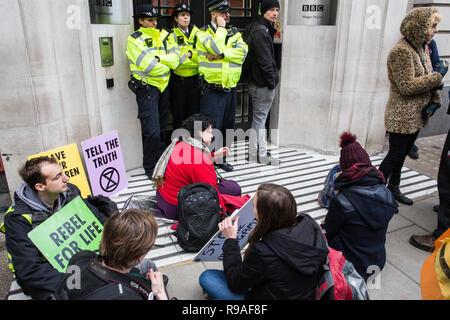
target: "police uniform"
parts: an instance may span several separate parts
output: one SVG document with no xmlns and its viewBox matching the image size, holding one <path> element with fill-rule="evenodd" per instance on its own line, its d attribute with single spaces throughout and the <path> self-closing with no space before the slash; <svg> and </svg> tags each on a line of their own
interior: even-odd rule
<svg viewBox="0 0 450 320">
<path fill-rule="evenodd" d="M 146 175 L 151 178 L 155 165 L 165 148 L 169 108 L 169 100 L 168 93 L 166 89 L 169 82 L 171 70 L 178 68 L 180 64 L 180 55 L 179 50 L 175 47 L 171 47 L 168 40 L 169 34 L 167 31 L 154 28 L 145 28 L 141 28 L 129 36 L 128 40 L 126 53 L 129 60 L 132 75 L 129 85 L 131 90 L 135 93 L 138 106 L 138 117 L 141 123 L 141 127 L 143 147 L 143 165 Z M 148 4 L 139 6 L 136 18 L 156 17 L 159 15 L 157 11 L 152 5 Z"/>
<path fill-rule="evenodd" d="M 208 116 L 213 123 L 215 128 L 221 130 L 224 141 L 224 145 L 230 147 L 232 141 L 227 141 L 226 132 L 227 129 L 235 129 L 236 93 L 236 87 L 241 75 L 242 70 L 242 66 L 247 55 L 248 47 L 237 28 L 228 28 L 214 26 L 211 22 L 211 24 L 203 27 L 197 34 L 197 41 L 196 46 L 198 51 L 199 71 L 200 76 L 204 79 L 200 104 L 200 112 Z M 213 0 L 207 4 L 209 11 L 228 11 L 230 8 L 226 0 Z M 232 171 L 233 169 L 224 158 L 224 163 L 220 166 L 227 171 Z M 206 57 L 208 53 L 221 57 L 221 58 L 210 62 Z"/>
<path fill-rule="evenodd" d="M 170 109 L 173 116 L 174 129 L 180 128 L 183 120 L 194 114 L 199 113 L 200 107 L 200 90 L 198 78 L 198 56 L 195 47 L 196 35 L 199 29 L 195 26 L 190 25 L 186 33 L 177 27 L 173 29 L 168 39 L 172 47 L 177 47 L 180 51 L 181 59 L 181 63 L 179 67 L 173 71 L 169 82 L 170 94 Z M 173 15 L 176 16 L 182 12 L 189 12 L 192 16 L 193 12 L 189 6 L 182 1 L 174 7 Z M 190 51 L 192 55 L 189 59 L 185 54 Z"/>
</svg>

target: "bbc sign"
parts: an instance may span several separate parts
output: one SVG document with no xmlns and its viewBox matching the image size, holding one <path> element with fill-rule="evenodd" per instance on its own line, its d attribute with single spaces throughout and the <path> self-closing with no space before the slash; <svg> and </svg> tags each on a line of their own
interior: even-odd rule
<svg viewBox="0 0 450 320">
<path fill-rule="evenodd" d="M 337 9 L 336 1 L 330 0 L 289 0 L 289 9 L 287 13 L 288 20 L 287 23 L 289 25 L 304 25 L 311 26 L 326 25 L 330 25 L 334 24 L 331 18 L 331 13 L 335 17 Z"/>
<path fill-rule="evenodd" d="M 302 10 L 304 12 L 323 12 L 324 10 L 324 5 L 303 5 Z"/>
</svg>

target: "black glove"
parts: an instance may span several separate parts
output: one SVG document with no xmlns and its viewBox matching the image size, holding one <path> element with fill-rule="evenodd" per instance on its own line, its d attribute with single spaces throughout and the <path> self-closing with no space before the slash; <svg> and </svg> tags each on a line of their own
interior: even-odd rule
<svg viewBox="0 0 450 320">
<path fill-rule="evenodd" d="M 439 105 L 435 103 L 433 103 L 426 107 L 422 110 L 422 118 L 424 121 L 430 118 L 436 111 L 439 107 Z"/>
<path fill-rule="evenodd" d="M 447 73 L 449 68 L 448 63 L 446 60 L 440 60 L 440 62 L 438 66 L 438 71 L 444 78 Z"/>
</svg>

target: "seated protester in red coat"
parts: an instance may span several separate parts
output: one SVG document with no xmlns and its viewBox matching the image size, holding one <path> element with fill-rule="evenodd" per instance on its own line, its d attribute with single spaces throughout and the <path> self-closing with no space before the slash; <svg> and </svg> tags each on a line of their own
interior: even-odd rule
<svg viewBox="0 0 450 320">
<path fill-rule="evenodd" d="M 398 211 L 398 206 L 392 194 L 385 185 L 384 175 L 372 165 L 368 154 L 356 140 L 356 136 L 345 132 L 341 137 L 341 147 L 340 164 L 342 172 L 337 176 L 334 185 L 336 196 L 331 199 L 328 213 L 325 219 L 325 226 L 326 234 L 330 247 L 340 252 L 350 261 L 361 276 L 366 280 L 374 273 L 374 266 L 381 271 L 385 265 L 386 257 L 385 245 L 387 228 L 392 217 Z"/>
<path fill-rule="evenodd" d="M 157 190 L 156 194 L 157 204 L 163 215 L 169 219 L 178 220 L 179 215 L 178 210 L 178 193 L 181 188 L 188 185 L 201 182 L 209 184 L 215 187 L 218 190 L 221 207 L 226 211 L 227 207 L 222 194 L 233 196 L 241 196 L 241 188 L 236 182 L 229 180 L 218 183 L 215 169 L 213 164 L 218 160 L 229 155 L 230 152 L 228 147 L 221 148 L 212 155 L 207 147 L 213 142 L 212 127 L 212 123 L 207 116 L 199 114 L 195 114 L 183 121 L 182 128 L 185 132 L 185 136 L 173 140 L 171 144 L 165 151 L 159 160 L 155 168 L 153 176 L 154 185 Z"/>
</svg>

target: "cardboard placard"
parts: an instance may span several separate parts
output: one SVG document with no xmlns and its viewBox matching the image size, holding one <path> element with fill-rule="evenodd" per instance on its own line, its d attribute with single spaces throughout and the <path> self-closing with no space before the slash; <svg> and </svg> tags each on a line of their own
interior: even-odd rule
<svg viewBox="0 0 450 320">
<path fill-rule="evenodd" d="M 253 211 L 253 196 L 249 201 L 232 215 L 233 220 L 239 216 L 239 222 L 237 238 L 241 251 L 247 244 L 249 235 L 253 230 L 257 223 L 257 221 Z M 223 261 L 223 256 L 222 247 L 226 239 L 219 230 L 212 238 L 199 252 L 192 260 L 196 262 L 199 261 Z"/>
<path fill-rule="evenodd" d="M 94 251 L 99 249 L 103 226 L 89 209 L 81 198 L 77 197 L 34 229 L 28 233 L 28 236 L 49 262 L 54 268 L 61 272 L 65 272 L 69 262 L 73 255 L 82 250 L 90 250 Z"/>
<path fill-rule="evenodd" d="M 69 182 L 77 186 L 80 190 L 82 197 L 85 198 L 92 194 L 89 185 L 83 165 L 81 159 L 78 149 L 77 144 L 71 144 L 58 148 L 50 150 L 37 154 L 28 157 L 28 160 L 42 156 L 48 156 L 57 160 L 60 164 L 65 175 L 69 177 Z"/>
<path fill-rule="evenodd" d="M 122 190 L 128 188 L 128 182 L 120 144 L 117 130 L 111 132 L 82 142 L 81 144 L 88 174 L 93 194 L 110 197 L 116 194 Z"/>
</svg>

